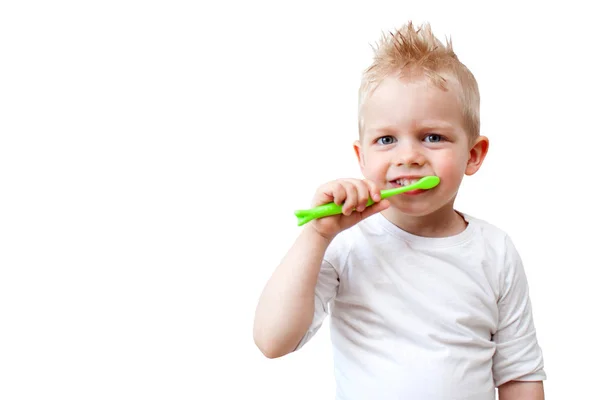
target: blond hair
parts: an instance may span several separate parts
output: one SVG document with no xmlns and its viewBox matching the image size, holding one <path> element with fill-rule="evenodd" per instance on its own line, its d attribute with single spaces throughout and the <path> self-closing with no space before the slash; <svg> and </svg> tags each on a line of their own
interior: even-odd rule
<svg viewBox="0 0 600 400">
<path fill-rule="evenodd" d="M 477 82 L 474 76 L 470 71 L 458 58 L 453 49 L 451 40 L 447 39 L 445 45 L 434 36 L 428 22 L 416 29 L 410 21 L 400 29 L 393 33 L 384 34 L 374 50 L 374 59 L 372 64 L 364 71 L 359 91 L 359 131 L 362 136 L 362 107 L 365 101 L 381 82 L 385 78 L 393 74 L 403 74 L 407 76 L 414 74 L 423 74 L 439 87 L 446 90 L 448 78 L 455 79 L 461 89 L 459 96 L 463 107 L 464 127 L 472 140 L 480 135 L 480 121 L 479 116 L 480 96 Z"/>
</svg>

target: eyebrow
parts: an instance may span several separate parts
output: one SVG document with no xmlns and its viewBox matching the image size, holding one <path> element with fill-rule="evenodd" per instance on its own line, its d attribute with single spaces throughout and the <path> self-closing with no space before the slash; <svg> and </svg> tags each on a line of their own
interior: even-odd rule
<svg viewBox="0 0 600 400">
<path fill-rule="evenodd" d="M 431 120 L 429 121 L 425 121 L 416 126 L 416 130 L 420 131 L 425 130 L 438 130 L 447 131 L 454 130 L 454 126 L 450 123 L 445 121 L 439 120 Z M 365 129 L 365 133 L 376 134 L 390 134 L 397 133 L 398 130 L 396 126 L 392 125 L 383 125 L 385 126 L 373 127 Z"/>
<path fill-rule="evenodd" d="M 453 124 L 443 120 L 434 120 L 430 121 L 426 121 L 418 127 L 421 129 L 440 129 L 447 130 L 454 129 L 454 125 Z"/>
</svg>

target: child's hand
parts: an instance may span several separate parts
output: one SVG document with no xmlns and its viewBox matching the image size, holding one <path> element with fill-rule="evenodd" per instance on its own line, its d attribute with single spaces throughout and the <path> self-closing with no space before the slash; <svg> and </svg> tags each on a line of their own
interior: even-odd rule
<svg viewBox="0 0 600 400">
<path fill-rule="evenodd" d="M 342 210 L 343 214 L 335 215 L 313 220 L 309 223 L 320 235 L 330 240 L 340 232 L 354 225 L 360 221 L 389 207 L 389 202 L 386 200 L 381 200 L 380 192 L 374 183 L 368 180 L 350 179 L 340 179 L 326 183 L 318 188 L 314 197 L 312 208 L 323 204 L 334 202 L 339 205 L 343 205 Z M 365 207 L 370 197 L 375 203 L 368 207 Z"/>
</svg>

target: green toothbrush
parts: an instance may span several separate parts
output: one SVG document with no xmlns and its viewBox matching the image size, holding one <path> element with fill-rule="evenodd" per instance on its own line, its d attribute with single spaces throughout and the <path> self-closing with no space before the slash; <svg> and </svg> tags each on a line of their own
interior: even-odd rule
<svg viewBox="0 0 600 400">
<path fill-rule="evenodd" d="M 298 219 L 298 226 L 304 225 L 312 220 L 342 213 L 342 206 L 332 202 L 309 209 L 294 211 Z M 405 192 L 418 189 L 427 190 L 433 188 L 439 184 L 440 178 L 436 176 L 427 176 L 412 184 L 396 188 L 383 190 L 380 192 L 382 200 L 386 198 Z M 374 201 L 370 198 L 367 203 L 367 206 L 373 205 Z"/>
</svg>

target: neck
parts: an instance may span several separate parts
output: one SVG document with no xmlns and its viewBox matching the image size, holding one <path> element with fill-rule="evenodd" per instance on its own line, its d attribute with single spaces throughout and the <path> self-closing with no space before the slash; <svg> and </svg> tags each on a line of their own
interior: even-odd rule
<svg viewBox="0 0 600 400">
<path fill-rule="evenodd" d="M 430 214 L 423 216 L 413 216 L 405 214 L 391 207 L 381 212 L 388 220 L 403 230 L 414 235 L 425 237 L 446 237 L 458 234 L 466 228 L 467 224 L 463 217 L 454 210 L 452 202 Z"/>
</svg>

